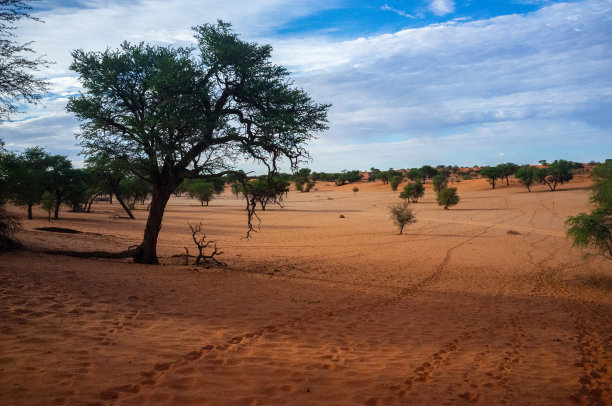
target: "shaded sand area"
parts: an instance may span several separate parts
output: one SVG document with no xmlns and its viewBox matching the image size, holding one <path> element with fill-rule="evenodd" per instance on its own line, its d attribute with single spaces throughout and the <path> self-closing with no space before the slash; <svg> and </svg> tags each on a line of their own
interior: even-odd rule
<svg viewBox="0 0 612 406">
<path fill-rule="evenodd" d="M 455 184 L 462 201 L 448 212 L 437 205 L 429 185 L 424 199 L 414 206 L 418 221 L 399 236 L 389 217 L 388 206 L 400 201 L 387 185 L 358 183 L 359 193 L 352 193 L 353 185 L 338 187 L 322 183 L 311 193 L 290 192 L 284 208 L 272 207 L 261 213 L 262 230 L 246 241 L 244 202 L 227 193 L 203 208 L 188 198 L 174 198 L 167 209 L 159 245 L 163 266 L 142 266 L 119 260 L 83 259 L 21 251 L 0 255 L 0 401 L 1 405 L 107 404 L 130 405 L 283 405 L 482 404 L 533 405 L 612 404 L 612 262 L 599 257 L 584 258 L 564 235 L 565 217 L 589 210 L 586 177 L 580 177 L 553 193 L 536 186 L 531 194 L 517 184 L 492 190 L 482 179 Z M 63 220 L 49 224 L 38 211 L 38 220 L 26 222 L 18 237 L 29 246 L 44 249 L 120 251 L 140 241 L 147 212 L 136 210 L 137 221 L 118 219 L 120 206 L 98 203 L 93 214 L 63 213 Z M 184 266 L 179 256 L 186 246 L 194 253 L 187 223 L 203 221 L 209 237 L 217 240 L 228 268 Z M 80 230 L 81 234 L 63 234 L 35 230 L 49 225 Z"/>
</svg>

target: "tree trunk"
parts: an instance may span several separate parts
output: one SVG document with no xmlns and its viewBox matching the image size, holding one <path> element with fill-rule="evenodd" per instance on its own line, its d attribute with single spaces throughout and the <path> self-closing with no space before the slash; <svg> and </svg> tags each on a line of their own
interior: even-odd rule
<svg viewBox="0 0 612 406">
<path fill-rule="evenodd" d="M 89 213 L 91 213 L 91 207 L 96 198 L 100 196 L 100 194 L 94 194 L 96 195 L 92 196 L 87 204 L 87 208 L 86 212 Z"/>
<path fill-rule="evenodd" d="M 492 179 L 492 183 L 491 181 L 492 185 L 492 189 L 495 189 L 495 179 Z"/>
<path fill-rule="evenodd" d="M 116 194 L 117 201 L 118 201 L 124 210 L 128 215 L 130 219 L 135 219 L 131 211 L 120 196 L 119 194 Z"/>
<path fill-rule="evenodd" d="M 57 196 L 56 201 L 54 213 L 54 220 L 59 220 L 59 210 L 62 200 L 63 200 L 60 194 L 56 191 Z"/>
<path fill-rule="evenodd" d="M 27 216 L 28 220 L 32 220 L 33 218 L 32 212 L 32 208 L 33 204 L 32 203 L 28 203 L 27 208 Z"/>
<path fill-rule="evenodd" d="M 135 263 L 152 264 L 159 264 L 156 252 L 156 248 L 158 236 L 161 229 L 162 221 L 166 205 L 172 192 L 169 186 L 159 188 L 154 187 L 150 209 L 145 229 L 143 240 L 140 246 L 135 250 L 133 258 Z"/>
<path fill-rule="evenodd" d="M 528 184 L 526 184 L 526 186 L 528 190 L 529 193 L 530 191 L 530 185 Z"/>
</svg>

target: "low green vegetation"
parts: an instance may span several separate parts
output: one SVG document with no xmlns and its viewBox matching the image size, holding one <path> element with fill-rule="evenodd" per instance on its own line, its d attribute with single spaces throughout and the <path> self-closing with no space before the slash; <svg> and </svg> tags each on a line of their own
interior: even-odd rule
<svg viewBox="0 0 612 406">
<path fill-rule="evenodd" d="M 294 173 L 293 178 L 295 185 L 296 190 L 303 192 L 308 192 L 315 186 L 315 182 L 311 178 L 311 170 L 307 168 L 302 168 Z"/>
<path fill-rule="evenodd" d="M 585 247 L 591 247 L 600 255 L 612 260 L 612 162 L 606 162 L 595 167 L 591 174 L 593 180 L 591 202 L 595 205 L 595 209 L 589 214 L 583 212 L 575 216 L 569 217 L 566 221 L 567 231 L 567 235 L 571 237 L 575 246 Z"/>
<path fill-rule="evenodd" d="M 341 186 L 348 183 L 352 183 L 360 181 L 363 177 L 363 175 L 360 171 L 356 170 L 349 171 L 345 171 L 338 173 L 312 172 L 311 179 L 314 182 L 319 181 L 332 182 L 336 184 L 336 186 Z"/>
</svg>

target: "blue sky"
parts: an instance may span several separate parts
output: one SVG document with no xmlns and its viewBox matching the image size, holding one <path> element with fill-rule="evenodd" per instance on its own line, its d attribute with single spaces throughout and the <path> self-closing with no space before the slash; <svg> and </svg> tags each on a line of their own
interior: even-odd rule
<svg viewBox="0 0 612 406">
<path fill-rule="evenodd" d="M 80 90 L 78 79 L 69 69 L 71 49 L 100 50 L 117 47 L 123 40 L 167 44 L 187 44 L 193 39 L 189 27 L 221 19 L 231 22 L 244 39 L 272 44 L 274 61 L 289 68 L 296 84 L 310 93 L 317 102 L 333 104 L 329 114 L 330 128 L 308 147 L 313 159 L 309 166 L 315 170 L 336 171 L 343 169 L 402 168 L 426 164 L 491 165 L 503 162 L 529 163 L 560 158 L 586 162 L 612 157 L 612 0 L 565 1 L 509 0 L 492 2 L 476 0 L 368 1 L 316 0 L 306 2 L 294 0 L 228 1 L 205 0 L 65 1 L 43 0 L 37 4 L 36 12 L 46 23 L 23 22 L 18 32 L 21 40 L 33 40 L 36 51 L 57 63 L 43 72 L 53 85 L 42 106 L 29 107 L 25 112 L 0 125 L 0 136 L 13 151 L 38 144 L 82 162 L 74 136 L 79 130 L 77 120 L 65 111 L 66 99 Z"/>
</svg>

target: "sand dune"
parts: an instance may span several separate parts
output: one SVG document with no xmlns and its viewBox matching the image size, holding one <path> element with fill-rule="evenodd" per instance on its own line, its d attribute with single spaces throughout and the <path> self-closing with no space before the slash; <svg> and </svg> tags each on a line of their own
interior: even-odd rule
<svg viewBox="0 0 612 406">
<path fill-rule="evenodd" d="M 598 256 L 584 257 L 563 234 L 565 217 L 588 210 L 588 178 L 580 177 L 552 193 L 536 186 L 530 194 L 516 183 L 493 190 L 482 179 L 457 183 L 461 203 L 446 212 L 437 205 L 429 185 L 424 199 L 414 205 L 418 220 L 399 236 L 390 219 L 388 206 L 400 201 L 387 185 L 362 182 L 356 195 L 351 184 L 341 187 L 321 183 L 311 193 L 290 192 L 284 208 L 272 207 L 261 213 L 262 231 L 245 240 L 244 202 L 227 193 L 203 208 L 196 202 L 183 197 L 170 200 L 158 245 L 163 266 L 142 266 L 119 260 L 83 259 L 21 251 L 0 254 L 0 404 L 7 405 L 99 404 L 138 405 L 375 405 L 412 404 L 603 405 L 612 403 L 612 263 Z M 81 234 L 61 234 L 35 230 L 49 225 L 40 211 L 18 236 L 28 246 L 40 249 L 121 250 L 139 242 L 147 212 L 141 208 L 133 221 L 121 219 L 120 206 L 98 203 L 91 214 L 62 213 L 63 219 L 50 225 L 80 230 Z M 193 250 L 187 223 L 202 220 L 208 236 L 217 240 L 228 268 L 182 266 L 184 246 Z"/>
</svg>

